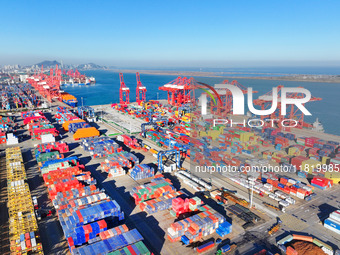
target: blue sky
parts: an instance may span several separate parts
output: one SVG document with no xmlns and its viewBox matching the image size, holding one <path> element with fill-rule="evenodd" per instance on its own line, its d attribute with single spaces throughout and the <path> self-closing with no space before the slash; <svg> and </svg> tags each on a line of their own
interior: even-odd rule
<svg viewBox="0 0 340 255">
<path fill-rule="evenodd" d="M 283 1 L 216 1 L 187 0 L 183 1 L 83 1 L 3 1 L 1 6 L 0 51 L 0 64 L 11 63 L 31 64 L 47 59 L 75 63 L 93 62 L 106 65 L 129 66 L 183 66 L 215 67 L 275 65 L 279 66 L 300 65 L 340 66 L 340 60 L 340 22 L 339 16 L 340 1 L 287 0 Z"/>
</svg>

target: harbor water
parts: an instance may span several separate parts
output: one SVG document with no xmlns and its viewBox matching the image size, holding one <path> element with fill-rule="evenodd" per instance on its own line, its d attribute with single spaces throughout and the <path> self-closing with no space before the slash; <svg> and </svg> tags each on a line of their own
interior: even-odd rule
<svg viewBox="0 0 340 255">
<path fill-rule="evenodd" d="M 307 103 L 306 107 L 312 114 L 312 116 L 306 116 L 305 119 L 307 122 L 312 123 L 318 118 L 323 125 L 325 132 L 336 135 L 340 135 L 340 111 L 338 111 L 340 104 L 339 95 L 340 97 L 340 83 L 307 82 L 285 81 L 238 78 L 237 81 L 246 87 L 250 87 L 259 92 L 253 96 L 255 98 L 268 92 L 274 87 L 280 85 L 287 87 L 296 87 L 301 86 L 309 90 L 313 96 L 323 98 L 323 100 L 314 102 Z M 83 72 L 88 76 L 94 76 L 97 84 L 88 86 L 69 86 L 62 88 L 67 92 L 77 97 L 79 104 L 90 105 L 110 104 L 119 102 L 119 90 L 120 84 L 119 77 L 119 73 L 112 71 L 96 70 Z M 155 99 L 166 99 L 167 95 L 165 91 L 158 90 L 159 87 L 171 81 L 177 77 L 176 75 L 159 75 L 141 74 L 141 82 L 147 87 L 146 100 Z M 130 88 L 130 102 L 135 101 L 136 95 L 136 77 L 135 73 L 124 73 L 124 79 L 126 86 Z M 223 82 L 226 77 L 193 77 L 198 81 L 212 85 Z"/>
</svg>

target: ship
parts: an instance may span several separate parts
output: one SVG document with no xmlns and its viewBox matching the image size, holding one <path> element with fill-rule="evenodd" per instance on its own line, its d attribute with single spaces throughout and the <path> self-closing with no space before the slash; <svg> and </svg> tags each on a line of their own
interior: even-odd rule
<svg viewBox="0 0 340 255">
<path fill-rule="evenodd" d="M 313 124 L 312 130 L 317 132 L 324 133 L 324 128 L 322 124 L 319 120 L 318 117 L 315 122 Z"/>
<path fill-rule="evenodd" d="M 94 77 L 88 77 L 84 78 L 69 78 L 68 80 L 64 80 L 62 83 L 63 86 L 79 86 L 92 85 L 96 82 Z"/>
</svg>

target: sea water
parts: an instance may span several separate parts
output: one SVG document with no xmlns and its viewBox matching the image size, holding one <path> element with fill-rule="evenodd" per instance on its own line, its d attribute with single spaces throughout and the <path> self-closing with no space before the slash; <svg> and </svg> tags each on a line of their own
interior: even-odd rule
<svg viewBox="0 0 340 255">
<path fill-rule="evenodd" d="M 314 102 L 310 102 L 305 105 L 307 109 L 311 112 L 312 116 L 306 116 L 305 119 L 307 122 L 312 123 L 318 118 L 323 125 L 326 133 L 340 135 L 340 83 L 307 82 L 285 81 L 238 78 L 237 81 L 245 87 L 250 87 L 259 92 L 253 96 L 255 98 L 269 92 L 274 87 L 280 85 L 287 87 L 296 87 L 301 86 L 309 90 L 313 97 L 322 98 L 323 100 Z M 118 72 L 101 70 L 83 72 L 88 76 L 94 76 L 96 79 L 96 85 L 85 86 L 63 87 L 64 90 L 77 97 L 78 101 L 78 105 L 91 105 L 110 104 L 119 102 L 119 90 L 120 84 Z M 146 96 L 147 100 L 153 99 L 154 100 L 167 98 L 167 92 L 159 90 L 158 88 L 175 79 L 177 75 L 162 75 L 140 74 L 141 81 L 147 88 Z M 124 79 L 126 86 L 130 88 L 130 102 L 136 101 L 136 75 L 133 73 L 124 73 Z M 226 77 L 199 77 L 193 77 L 198 81 L 213 85 L 222 82 Z M 233 80 L 229 78 L 229 81 Z"/>
</svg>

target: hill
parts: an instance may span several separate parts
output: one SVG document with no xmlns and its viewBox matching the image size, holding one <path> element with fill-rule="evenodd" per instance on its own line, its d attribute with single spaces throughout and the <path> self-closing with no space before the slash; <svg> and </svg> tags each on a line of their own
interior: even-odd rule
<svg viewBox="0 0 340 255">
<path fill-rule="evenodd" d="M 54 66 L 59 65 L 60 67 L 60 63 L 57 61 L 56 60 L 52 61 L 44 60 L 46 61 L 43 61 L 39 63 L 35 64 L 40 67 L 42 66 L 42 65 L 47 68 L 48 67 L 56 67 Z"/>
</svg>

